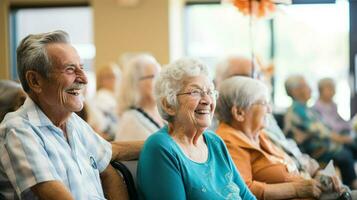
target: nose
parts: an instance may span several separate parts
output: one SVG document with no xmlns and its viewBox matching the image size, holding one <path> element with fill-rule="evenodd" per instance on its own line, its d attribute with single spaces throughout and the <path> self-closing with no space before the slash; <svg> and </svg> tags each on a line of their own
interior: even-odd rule
<svg viewBox="0 0 357 200">
<path fill-rule="evenodd" d="M 208 92 L 201 91 L 203 92 L 201 92 L 201 96 L 200 103 L 206 105 L 207 105 L 211 104 L 213 100 L 212 98 L 208 93 Z"/>
<path fill-rule="evenodd" d="M 267 113 L 272 113 L 272 105 L 271 104 L 267 104 L 266 106 L 267 110 Z"/>
<path fill-rule="evenodd" d="M 76 75 L 76 79 L 78 79 L 81 83 L 86 84 L 88 83 L 88 81 L 85 71 L 82 69 L 77 69 Z"/>
</svg>

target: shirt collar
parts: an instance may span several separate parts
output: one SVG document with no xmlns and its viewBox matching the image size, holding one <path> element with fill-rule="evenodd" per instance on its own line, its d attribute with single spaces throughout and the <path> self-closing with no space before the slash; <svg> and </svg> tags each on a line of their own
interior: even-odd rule
<svg viewBox="0 0 357 200">
<path fill-rule="evenodd" d="M 30 122 L 32 124 L 39 127 L 42 126 L 55 126 L 52 122 L 41 109 L 30 97 L 27 97 L 24 103 L 24 108 L 27 112 L 27 115 Z M 69 121 L 72 119 L 73 115 L 73 112 L 72 114 L 68 121 Z"/>
</svg>

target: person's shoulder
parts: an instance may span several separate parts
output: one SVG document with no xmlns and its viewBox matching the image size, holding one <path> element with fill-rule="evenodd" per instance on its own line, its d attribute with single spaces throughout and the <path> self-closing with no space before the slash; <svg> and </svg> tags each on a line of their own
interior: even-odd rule
<svg viewBox="0 0 357 200">
<path fill-rule="evenodd" d="M 214 132 L 210 130 L 206 130 L 204 133 L 205 139 L 208 140 L 209 140 L 215 144 L 219 145 L 223 145 L 224 143 L 221 137 Z"/>
<path fill-rule="evenodd" d="M 163 128 L 159 130 L 150 136 L 148 138 L 145 143 L 148 144 L 153 144 L 160 143 L 165 141 L 169 141 L 170 139 L 168 134 L 167 129 L 168 128 L 164 127 Z"/>
<path fill-rule="evenodd" d="M 166 126 L 164 127 L 148 137 L 144 144 L 144 148 L 142 149 L 150 149 L 163 150 L 163 149 L 171 151 L 170 149 L 172 148 L 172 140 L 168 134 L 167 128 Z"/>
<path fill-rule="evenodd" d="M 126 120 L 131 120 L 139 118 L 140 114 L 137 110 L 133 109 L 128 109 L 130 110 L 126 110 L 125 113 L 124 111 L 121 117 L 121 120 L 128 119 Z"/>
<path fill-rule="evenodd" d="M 1 127 L 12 128 L 22 128 L 27 126 L 31 126 L 31 122 L 30 121 L 23 113 L 19 111 L 15 111 L 15 112 L 8 113 L 1 122 Z"/>
</svg>

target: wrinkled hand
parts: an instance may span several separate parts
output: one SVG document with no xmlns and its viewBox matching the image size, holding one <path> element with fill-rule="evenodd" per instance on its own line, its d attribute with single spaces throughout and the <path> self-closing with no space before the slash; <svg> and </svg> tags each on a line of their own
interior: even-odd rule
<svg viewBox="0 0 357 200">
<path fill-rule="evenodd" d="M 315 174 L 317 175 L 313 178 L 317 181 L 320 182 L 322 189 L 322 191 L 329 192 L 333 191 L 336 192 L 340 193 L 344 192 L 345 188 L 344 189 L 341 181 L 337 175 L 332 176 L 328 176 L 328 177 L 319 173 L 321 172 L 319 171 Z M 325 180 L 325 183 L 324 183 L 320 181 Z"/>
<path fill-rule="evenodd" d="M 309 179 L 311 180 L 306 180 L 296 181 L 292 183 L 295 189 L 297 197 L 300 198 L 314 198 L 318 199 L 320 197 L 321 193 L 321 184 L 317 181 L 313 179 Z"/>
<path fill-rule="evenodd" d="M 335 175 L 336 176 L 331 177 L 333 185 L 334 191 L 338 192 L 340 194 L 345 191 L 345 187 L 344 189 L 343 186 L 339 178 Z"/>
<path fill-rule="evenodd" d="M 314 159 L 310 157 L 309 156 L 307 170 L 311 176 L 317 175 L 316 174 L 318 171 L 320 167 L 319 163 Z"/>
</svg>

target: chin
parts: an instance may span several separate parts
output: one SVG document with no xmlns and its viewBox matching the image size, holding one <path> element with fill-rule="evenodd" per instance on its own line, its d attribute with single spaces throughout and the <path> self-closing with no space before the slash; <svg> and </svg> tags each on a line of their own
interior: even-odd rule
<svg viewBox="0 0 357 200">
<path fill-rule="evenodd" d="M 84 106 L 82 102 L 81 104 L 78 104 L 70 106 L 69 110 L 73 112 L 78 112 L 82 110 Z"/>
</svg>

